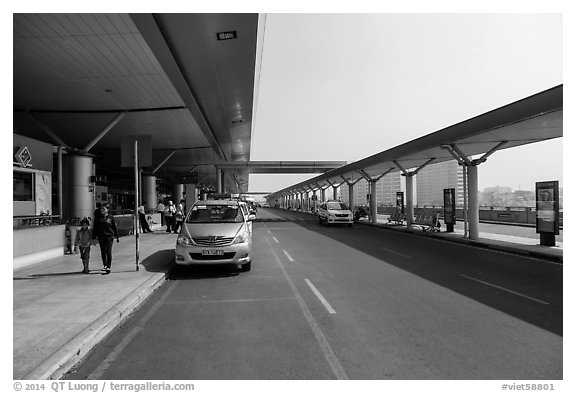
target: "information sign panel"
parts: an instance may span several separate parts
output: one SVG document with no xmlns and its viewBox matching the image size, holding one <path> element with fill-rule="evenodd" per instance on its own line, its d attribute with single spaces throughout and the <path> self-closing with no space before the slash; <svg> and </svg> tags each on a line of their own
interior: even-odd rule
<svg viewBox="0 0 576 393">
<path fill-rule="evenodd" d="M 444 189 L 444 218 L 445 224 L 456 224 L 456 216 L 455 195 L 455 191 L 454 187 L 449 189 Z"/>
<path fill-rule="evenodd" d="M 396 192 L 396 208 L 398 212 L 404 213 L 405 212 L 404 205 L 404 192 Z"/>
<path fill-rule="evenodd" d="M 536 229 L 537 233 L 559 234 L 559 181 L 548 181 L 544 182 L 536 182 Z"/>
</svg>

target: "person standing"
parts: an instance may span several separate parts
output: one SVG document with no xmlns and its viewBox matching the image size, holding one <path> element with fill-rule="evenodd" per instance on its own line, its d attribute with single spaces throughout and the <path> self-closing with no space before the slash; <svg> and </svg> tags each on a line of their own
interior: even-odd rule
<svg viewBox="0 0 576 393">
<path fill-rule="evenodd" d="M 157 205 L 156 210 L 161 216 L 161 226 L 165 225 L 165 218 L 164 216 L 165 206 L 162 202 L 161 200 L 160 200 Z"/>
<path fill-rule="evenodd" d="M 176 208 L 171 200 L 168 200 L 168 205 L 165 210 L 166 228 L 167 226 L 166 232 L 170 233 L 174 224 L 174 217 L 176 212 Z"/>
<path fill-rule="evenodd" d="M 144 202 L 142 202 L 138 207 L 138 214 L 140 225 L 141 228 L 143 233 L 149 232 L 153 232 L 150 228 L 146 219 L 145 212 Z"/>
<path fill-rule="evenodd" d="M 111 270 L 112 256 L 112 248 L 114 236 L 119 243 L 118 229 L 113 216 L 109 214 L 107 205 L 103 204 L 100 209 L 101 214 L 95 217 L 94 226 L 92 236 L 93 239 L 97 239 L 99 243 L 104 267 L 103 270 L 106 274 L 109 274 Z"/>
<path fill-rule="evenodd" d="M 184 205 L 184 200 L 181 200 L 177 207 L 176 206 L 176 211 L 174 217 L 174 226 L 173 231 L 174 233 L 178 233 L 178 231 L 182 226 L 184 218 L 184 214 L 185 210 Z"/>
<path fill-rule="evenodd" d="M 85 218 L 80 221 L 81 228 L 76 233 L 74 244 L 74 252 L 78 254 L 78 249 L 79 247 L 83 268 L 82 273 L 89 273 L 90 248 L 93 243 L 92 232 L 89 228 L 89 220 Z"/>
</svg>

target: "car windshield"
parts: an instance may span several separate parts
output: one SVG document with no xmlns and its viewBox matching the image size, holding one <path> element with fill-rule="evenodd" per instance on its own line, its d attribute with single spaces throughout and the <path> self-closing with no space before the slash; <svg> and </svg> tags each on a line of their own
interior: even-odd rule
<svg viewBox="0 0 576 393">
<path fill-rule="evenodd" d="M 332 210 L 348 210 L 348 206 L 346 204 L 337 202 L 332 202 L 327 204 L 327 209 Z"/>
<path fill-rule="evenodd" d="M 194 205 L 185 223 L 206 223 L 243 222 L 243 216 L 238 206 L 230 205 Z"/>
</svg>

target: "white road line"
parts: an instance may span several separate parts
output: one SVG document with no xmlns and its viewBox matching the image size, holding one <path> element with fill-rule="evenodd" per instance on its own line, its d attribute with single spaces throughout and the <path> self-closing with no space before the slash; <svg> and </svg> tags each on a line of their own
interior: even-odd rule
<svg viewBox="0 0 576 393">
<path fill-rule="evenodd" d="M 517 292 L 490 283 L 471 277 L 462 274 L 459 275 L 470 280 L 484 284 L 516 295 L 525 298 L 545 305 L 549 305 L 549 303 Z"/>
<path fill-rule="evenodd" d="M 287 251 L 283 249 L 284 250 L 282 250 L 285 255 L 288 259 L 289 261 L 294 262 L 294 259 L 289 255 Z"/>
<path fill-rule="evenodd" d="M 268 234 L 271 234 L 271 231 L 269 229 L 267 230 Z"/>
<path fill-rule="evenodd" d="M 312 291 L 324 306 L 330 314 L 336 314 L 336 312 L 315 286 L 311 283 L 309 279 L 305 279 L 305 281 Z"/>
<path fill-rule="evenodd" d="M 345 370 L 331 347 L 329 342 L 314 318 L 310 310 L 303 299 L 293 281 L 286 271 L 284 266 L 274 250 L 268 239 L 266 239 L 269 247 L 293 293 L 296 298 L 298 304 L 322 351 L 336 378 L 340 380 L 347 380 L 349 379 Z"/>
<path fill-rule="evenodd" d="M 272 236 L 272 238 L 275 242 L 276 243 L 278 244 L 279 242 L 276 237 Z"/>
<path fill-rule="evenodd" d="M 115 361 L 116 361 L 122 352 L 130 343 L 133 339 L 143 328 L 143 327 L 147 322 L 162 305 L 178 284 L 178 282 L 174 282 L 170 287 L 158 301 L 146 314 L 138 323 L 122 340 L 87 378 L 88 380 L 99 379 L 111 365 Z"/>
<path fill-rule="evenodd" d="M 384 247 L 380 247 L 380 249 L 393 254 L 401 256 L 405 258 L 412 259 L 412 256 L 407 255 L 390 249 Z"/>
</svg>

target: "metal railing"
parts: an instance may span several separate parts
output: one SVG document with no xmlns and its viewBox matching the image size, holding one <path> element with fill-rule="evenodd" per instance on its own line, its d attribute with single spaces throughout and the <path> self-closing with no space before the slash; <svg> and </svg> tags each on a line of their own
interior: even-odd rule
<svg viewBox="0 0 576 393">
<path fill-rule="evenodd" d="M 59 225 L 63 224 L 60 215 L 41 215 L 37 216 L 13 216 L 13 229 L 20 229 L 34 227 L 46 226 Z"/>
</svg>

